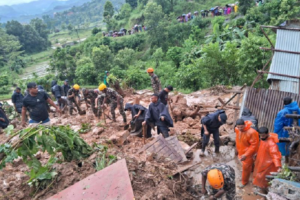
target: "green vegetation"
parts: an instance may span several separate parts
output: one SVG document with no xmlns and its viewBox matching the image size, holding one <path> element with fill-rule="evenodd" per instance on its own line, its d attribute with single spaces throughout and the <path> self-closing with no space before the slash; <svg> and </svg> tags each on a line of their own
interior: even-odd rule
<svg viewBox="0 0 300 200">
<path fill-rule="evenodd" d="M 107 153 L 108 147 L 101 145 L 96 145 L 96 149 L 98 150 L 98 154 L 96 158 L 94 166 L 97 171 L 99 171 L 110 165 L 115 161 L 117 160 L 117 157 L 113 155 L 107 155 Z"/>
<path fill-rule="evenodd" d="M 294 0 L 267 1 L 261 6 L 256 6 L 251 2 L 240 0 L 239 11 L 242 13 L 235 13 L 225 16 L 203 18 L 198 16 L 185 23 L 179 23 L 176 18 L 182 14 L 211 8 L 218 5 L 223 6 L 231 2 L 224 0 L 199 0 L 191 1 L 179 0 L 175 1 L 171 0 L 127 0 L 120 8 L 117 0 L 104 2 L 97 0 L 91 2 L 57 15 L 62 17 L 59 24 L 54 23 L 54 28 L 60 28 L 60 32 L 53 32 L 49 37 L 52 43 L 72 41 L 78 40 L 77 32 L 80 38 L 87 37 L 85 41 L 79 43 L 74 46 L 68 46 L 62 49 L 58 47 L 51 56 L 50 50 L 35 60 L 41 61 L 50 57 L 50 72 L 55 73 L 58 80 L 68 79 L 73 83 L 78 83 L 82 85 L 97 85 L 103 81 L 104 71 L 110 71 L 114 78 L 118 79 L 121 86 L 128 86 L 138 90 L 150 87 L 150 79 L 145 70 L 149 67 L 154 67 L 155 73 L 159 76 L 163 86 L 172 85 L 179 91 L 189 92 L 221 84 L 230 86 L 235 85 L 250 84 L 257 75 L 257 70 L 260 70 L 271 56 L 271 52 L 266 52 L 259 49 L 260 46 L 268 47 L 269 43 L 259 28 L 260 24 L 270 25 L 278 25 L 287 20 L 297 18 L 300 12 L 300 4 Z M 89 23 L 100 23 L 99 18 L 106 24 L 106 31 L 125 29 L 130 30 L 136 24 L 145 26 L 147 30 L 131 35 L 120 37 L 103 37 L 102 27 L 91 30 L 80 30 L 83 21 L 87 22 L 86 27 L 91 27 Z M 31 79 L 43 84 L 48 85 L 53 76 L 47 75 L 47 80 Z M 275 33 L 270 30 L 266 30 L 273 43 L 275 42 Z M 87 9 L 94 7 L 90 14 L 89 20 L 85 17 Z M 15 52 L 20 52 L 20 44 L 15 44 Z M 265 87 L 268 83 L 257 83 L 256 86 Z M 82 18 L 87 19 L 72 23 L 71 20 Z M 101 4 L 101 12 L 95 13 Z M 70 16 L 66 17 L 66 13 L 74 12 Z M 47 20 L 56 20 L 61 18 L 43 20 L 47 24 Z M 25 60 L 29 60 L 27 55 Z"/>
<path fill-rule="evenodd" d="M 13 144 L 7 143 L 0 145 L 0 169 L 4 168 L 8 162 L 10 163 L 19 156 L 22 157 L 24 163 L 28 165 L 30 171 L 26 173 L 30 178 L 27 183 L 37 189 L 45 189 L 52 181 L 52 180 L 56 175 L 55 169 L 52 168 L 52 165 L 60 160 L 60 162 L 64 161 L 69 162 L 83 159 L 89 156 L 93 153 L 93 149 L 75 132 L 68 126 L 53 126 L 49 127 L 39 126 L 37 127 L 31 127 L 15 132 L 11 128 L 7 129 L 7 134 L 9 134 L 11 138 L 15 136 L 19 136 L 18 141 Z M 49 153 L 50 159 L 44 165 L 34 156 L 40 151 Z M 61 152 L 64 159 L 63 160 L 56 155 Z"/>
</svg>

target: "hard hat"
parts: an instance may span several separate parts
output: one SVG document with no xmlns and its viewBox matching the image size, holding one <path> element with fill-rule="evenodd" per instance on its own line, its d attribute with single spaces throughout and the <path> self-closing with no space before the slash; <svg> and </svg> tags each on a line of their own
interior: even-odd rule
<svg viewBox="0 0 300 200">
<path fill-rule="evenodd" d="M 153 73 L 154 71 L 154 69 L 152 68 L 148 68 L 147 71 L 149 73 Z"/>
<path fill-rule="evenodd" d="M 101 91 L 102 91 L 108 87 L 106 85 L 102 83 L 99 87 L 98 89 Z"/>
<path fill-rule="evenodd" d="M 76 84 L 72 87 L 76 90 L 79 90 L 80 88 L 81 87 L 77 84 Z"/>
<path fill-rule="evenodd" d="M 218 189 L 219 189 L 223 187 L 224 185 L 224 179 L 221 171 L 217 169 L 213 169 L 209 171 L 207 177 L 209 184 L 213 187 L 211 188 Z"/>
</svg>

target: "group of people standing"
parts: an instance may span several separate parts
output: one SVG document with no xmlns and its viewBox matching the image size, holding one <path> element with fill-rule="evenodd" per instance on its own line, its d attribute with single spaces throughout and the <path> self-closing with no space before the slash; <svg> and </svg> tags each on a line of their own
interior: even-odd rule
<svg viewBox="0 0 300 200">
<path fill-rule="evenodd" d="M 259 188 L 261 193 L 266 194 L 268 191 L 269 184 L 265 177 L 273 172 L 281 172 L 283 160 L 281 156 L 285 156 L 285 162 L 288 163 L 289 149 L 289 143 L 279 142 L 281 138 L 288 138 L 289 134 L 283 127 L 292 127 L 292 119 L 285 117 L 288 114 L 296 113 L 300 115 L 300 110 L 297 102 L 292 100 L 289 96 L 283 99 L 284 108 L 278 112 L 274 122 L 274 133 L 270 132 L 267 127 L 257 127 L 258 121 L 252 114 L 248 108 L 244 109 L 241 118 L 236 121 L 235 133 L 236 135 L 236 155 L 238 156 L 238 160 L 242 163 L 242 178 L 239 187 L 242 188 L 246 186 L 249 182 L 251 173 L 253 172 L 253 185 Z M 217 199 L 226 193 L 227 199 L 234 199 L 235 195 L 235 174 L 234 170 L 231 166 L 224 164 L 213 164 L 205 169 L 202 173 L 202 193 L 205 194 L 207 193 L 205 186 L 207 179 L 213 190 L 213 194 L 209 199 Z M 219 110 L 202 118 L 202 129 L 201 133 L 202 137 L 202 151 L 200 156 L 205 156 L 204 152 L 210 137 L 210 134 L 213 134 L 215 149 L 215 153 L 219 153 L 219 127 L 226 122 L 226 114 L 221 110 Z M 298 123 L 300 124 L 300 119 Z"/>
</svg>

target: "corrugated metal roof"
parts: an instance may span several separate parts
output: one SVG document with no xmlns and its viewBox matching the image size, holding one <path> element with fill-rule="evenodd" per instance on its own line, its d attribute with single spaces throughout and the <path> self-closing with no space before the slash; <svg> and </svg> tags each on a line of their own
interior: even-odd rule
<svg viewBox="0 0 300 200">
<path fill-rule="evenodd" d="M 274 57 L 273 55 L 272 63 L 270 68 L 270 72 L 285 74 L 287 75 L 300 76 L 300 55 L 296 54 L 280 52 L 274 52 Z M 300 32 L 298 31 L 282 30 L 278 29 L 277 32 L 277 36 L 276 40 L 275 49 L 285 50 L 289 51 L 300 52 Z M 269 74 L 267 80 L 272 79 L 283 80 L 287 81 L 286 84 L 289 81 L 293 81 L 299 83 L 299 79 Z"/>
</svg>

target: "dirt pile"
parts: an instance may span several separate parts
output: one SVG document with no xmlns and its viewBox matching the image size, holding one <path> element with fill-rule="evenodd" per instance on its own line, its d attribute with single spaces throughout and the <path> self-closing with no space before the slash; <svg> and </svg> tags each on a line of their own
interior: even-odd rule
<svg viewBox="0 0 300 200">
<path fill-rule="evenodd" d="M 80 135 L 87 143 L 91 145 L 95 143 L 104 145 L 108 147 L 107 155 L 115 155 L 118 160 L 125 158 L 127 163 L 135 198 L 144 200 L 149 199 L 192 199 L 199 198 L 198 193 L 193 186 L 195 181 L 192 176 L 187 177 L 185 173 L 180 173 L 175 176 L 173 176 L 178 169 L 184 167 L 175 164 L 174 162 L 165 159 L 157 160 L 147 153 L 137 154 L 138 151 L 144 146 L 142 138 L 130 136 L 125 139 L 122 146 L 114 144 L 112 140 L 112 136 L 123 131 L 122 122 L 122 118 L 117 110 L 116 115 L 118 123 L 113 123 L 108 118 L 106 121 L 94 119 L 90 110 L 85 116 L 73 116 L 71 117 L 66 114 L 60 117 L 52 113 L 50 117 L 52 125 L 70 125 L 73 130 L 81 130 L 83 123 L 89 124 L 92 128 Z M 68 163 L 55 164 L 54 167 L 58 174 L 49 187 L 43 190 L 35 191 L 27 185 L 28 177 L 25 172 L 29 170 L 21 160 L 15 161 L 14 165 L 8 165 L 4 170 L 0 171 L 0 181 L 5 184 L 0 185 L 0 193 L 2 193 L 3 199 L 10 199 L 27 200 L 35 198 L 38 199 L 45 199 L 64 189 L 82 179 L 95 172 L 94 164 L 96 155 L 94 153 L 90 158 L 83 160 L 79 163 L 72 162 Z M 171 129 L 170 133 L 186 144 L 187 148 L 200 140 L 201 118 L 210 112 L 215 111 L 220 104 L 218 98 L 222 98 L 224 102 L 230 98 L 232 94 L 218 93 L 214 91 L 212 95 L 210 90 L 205 90 L 186 95 L 171 95 L 171 103 L 170 108 L 176 121 L 175 127 Z M 132 102 L 138 97 L 142 106 L 149 107 L 151 91 L 143 90 L 145 91 L 133 91 L 126 93 L 124 102 Z M 219 130 L 222 136 L 233 136 L 233 127 L 234 115 L 239 113 L 233 109 L 225 108 L 228 118 L 228 123 Z M 199 156 L 195 150 L 190 163 L 199 162 Z M 41 154 L 39 159 L 42 161 L 50 159 L 47 154 Z M 4 141 L 7 136 L 0 134 L 0 140 Z M 131 114 L 126 112 L 128 121 L 131 119 Z M 154 130 L 153 132 L 154 137 L 157 136 Z M 154 139 L 147 139 L 147 143 L 152 140 Z M 82 105 L 83 110 L 86 105 Z M 18 124 L 16 128 L 21 128 Z M 208 164 L 211 162 L 202 162 Z M 199 144 L 196 148 L 200 148 Z"/>
</svg>

